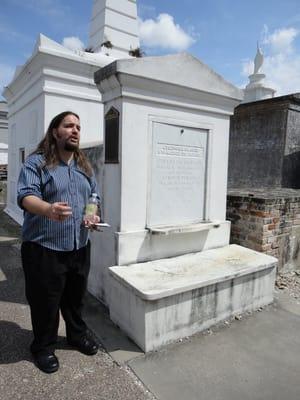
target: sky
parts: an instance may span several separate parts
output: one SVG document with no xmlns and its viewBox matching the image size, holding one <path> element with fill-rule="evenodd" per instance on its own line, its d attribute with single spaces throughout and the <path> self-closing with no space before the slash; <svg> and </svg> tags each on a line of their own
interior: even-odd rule
<svg viewBox="0 0 300 400">
<path fill-rule="evenodd" d="M 264 55 L 263 71 L 266 75 L 266 84 L 277 90 L 276 95 L 300 92 L 300 0 L 149 0 L 137 0 L 141 46 L 146 56 L 169 54 L 185 51 L 197 57 L 228 81 L 241 88 L 248 84 L 248 75 L 253 72 L 253 60 L 255 56 L 258 41 Z M 67 46 L 87 47 L 89 26 L 92 9 L 92 0 L 0 0 L 0 93 L 11 80 L 16 66 L 24 64 L 31 55 L 39 33 L 42 33 L 51 39 Z"/>
</svg>

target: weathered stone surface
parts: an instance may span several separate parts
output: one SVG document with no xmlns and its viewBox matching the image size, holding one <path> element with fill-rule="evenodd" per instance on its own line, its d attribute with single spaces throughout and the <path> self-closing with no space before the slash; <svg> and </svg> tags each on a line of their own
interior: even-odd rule
<svg viewBox="0 0 300 400">
<path fill-rule="evenodd" d="M 175 340 L 188 336 L 205 329 L 226 318 L 238 313 L 256 309 L 273 301 L 273 293 L 275 278 L 276 259 L 236 245 L 233 245 L 203 252 L 122 267 L 117 266 L 110 268 L 111 280 L 110 317 L 119 326 L 145 351 L 151 351 Z"/>
<path fill-rule="evenodd" d="M 300 93 L 239 105 L 231 119 L 229 155 L 228 184 L 229 188 L 254 188 L 277 187 L 300 188 L 300 182 L 298 175 L 300 164 L 300 137 L 299 133 L 300 119 Z"/>
</svg>

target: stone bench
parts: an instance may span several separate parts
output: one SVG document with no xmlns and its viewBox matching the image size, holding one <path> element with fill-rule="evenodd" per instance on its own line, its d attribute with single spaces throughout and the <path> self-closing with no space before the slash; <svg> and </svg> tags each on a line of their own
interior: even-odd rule
<svg viewBox="0 0 300 400">
<path fill-rule="evenodd" d="M 125 266 L 115 266 L 110 268 L 111 290 L 109 301 L 110 317 L 123 330 L 146 352 L 156 349 L 164 345 L 208 328 L 216 323 L 233 315 L 257 309 L 272 302 L 276 271 L 277 259 L 273 257 L 236 245 L 230 245 L 221 248 L 165 259 Z"/>
</svg>

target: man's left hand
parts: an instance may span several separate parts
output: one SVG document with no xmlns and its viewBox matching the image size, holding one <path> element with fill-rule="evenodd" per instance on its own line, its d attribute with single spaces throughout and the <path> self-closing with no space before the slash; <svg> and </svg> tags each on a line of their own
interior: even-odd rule
<svg viewBox="0 0 300 400">
<path fill-rule="evenodd" d="M 100 217 L 97 215 L 89 215 L 84 217 L 83 222 L 84 226 L 92 231 L 93 230 L 95 229 L 95 224 L 100 222 Z"/>
</svg>

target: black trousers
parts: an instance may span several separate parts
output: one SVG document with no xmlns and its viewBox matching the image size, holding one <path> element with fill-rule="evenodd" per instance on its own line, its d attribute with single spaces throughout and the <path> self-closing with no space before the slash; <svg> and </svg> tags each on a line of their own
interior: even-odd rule
<svg viewBox="0 0 300 400">
<path fill-rule="evenodd" d="M 86 291 L 88 274 L 90 267 L 90 243 L 86 246 L 78 250 L 68 251 L 69 252 L 51 250 L 33 242 L 23 242 L 21 250 L 22 262 L 25 278 L 25 287 L 26 297 L 30 307 L 34 339 L 31 345 L 31 351 L 34 353 L 51 348 L 57 340 L 59 321 L 59 309 L 65 321 L 66 327 L 66 333 L 68 341 L 76 341 L 83 337 L 86 333 L 87 328 L 85 323 L 82 318 L 83 297 Z"/>
</svg>

